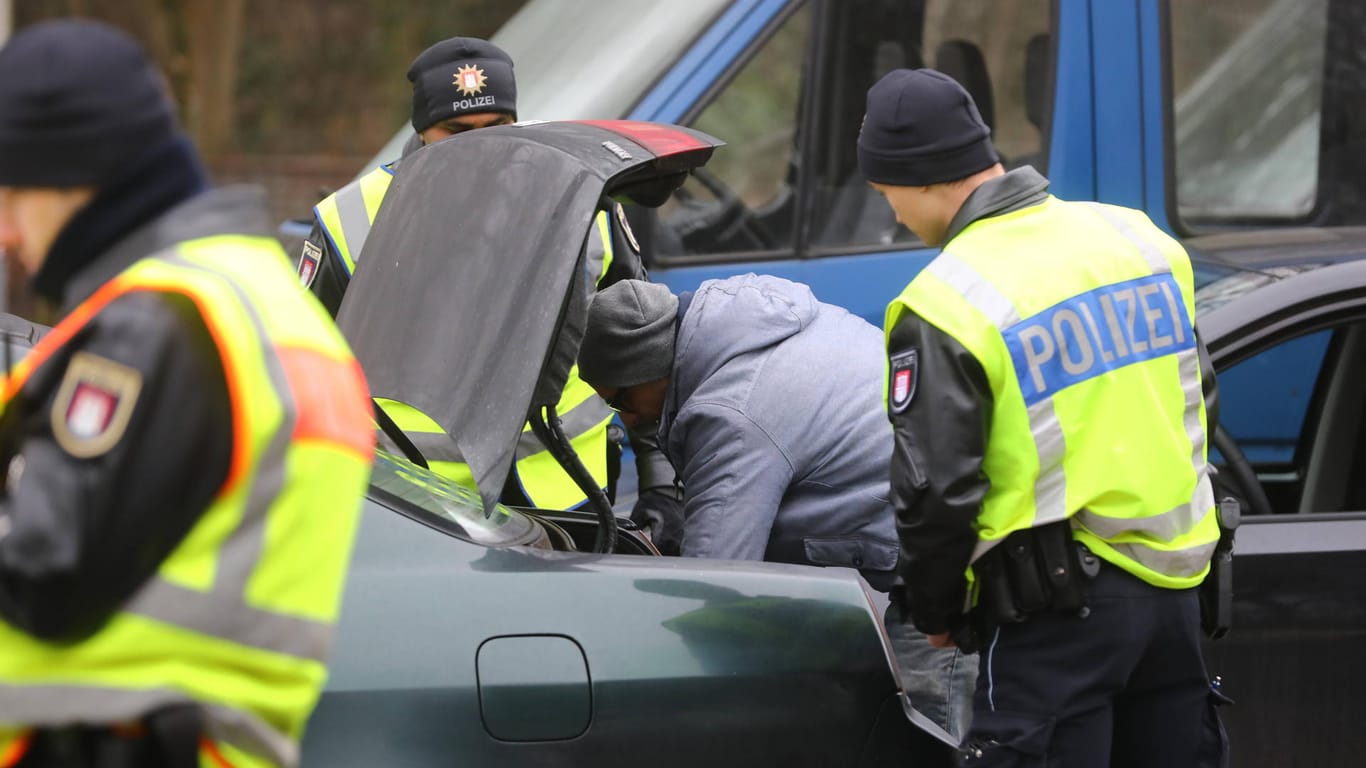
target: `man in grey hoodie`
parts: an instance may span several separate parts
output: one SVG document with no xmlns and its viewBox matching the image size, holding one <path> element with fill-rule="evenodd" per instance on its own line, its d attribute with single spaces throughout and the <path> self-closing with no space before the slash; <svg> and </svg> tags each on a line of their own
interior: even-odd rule
<svg viewBox="0 0 1366 768">
<path fill-rule="evenodd" d="M 872 586 L 885 592 L 894 578 L 899 546 L 889 494 L 889 468 L 894 441 L 885 416 L 883 392 L 885 353 L 880 330 L 842 308 L 817 301 L 807 286 L 774 277 L 750 274 L 703 282 L 695 292 L 675 296 L 663 285 L 627 279 L 599 292 L 591 303 L 579 359 L 579 374 L 619 413 L 627 426 L 659 420 L 658 441 L 677 471 L 685 492 L 682 555 L 857 568 Z M 969 703 L 973 676 L 956 651 L 930 649 L 912 627 L 891 621 L 905 680 L 919 709 L 958 735 Z"/>
</svg>

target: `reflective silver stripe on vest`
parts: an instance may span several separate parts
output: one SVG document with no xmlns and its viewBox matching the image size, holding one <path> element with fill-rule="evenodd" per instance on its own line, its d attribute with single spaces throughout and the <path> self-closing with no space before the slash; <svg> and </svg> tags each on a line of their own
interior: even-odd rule
<svg viewBox="0 0 1366 768">
<path fill-rule="evenodd" d="M 106 688 L 84 685 L 12 685 L 0 683 L 0 722 L 33 725 L 101 724 L 115 722 L 131 722 L 161 707 L 177 704 L 197 704 L 206 716 L 206 732 L 214 740 L 230 744 L 243 751 L 282 766 L 292 766 L 298 764 L 299 752 L 297 744 L 252 713 L 217 704 L 195 701 L 179 691 L 165 688 Z"/>
<path fill-rule="evenodd" d="M 599 218 L 595 216 L 590 226 L 585 245 L 585 269 L 594 284 L 601 280 L 605 272 L 607 256 L 605 243 L 598 225 Z"/>
<path fill-rule="evenodd" d="M 1198 346 L 1179 353 L 1178 360 L 1185 398 L 1185 409 L 1183 415 L 1184 427 L 1192 445 L 1192 463 L 1202 477 L 1209 475 L 1206 457 L 1206 431 L 1201 422 L 1200 413 L 1203 402 L 1203 390 L 1200 367 L 1199 350 Z"/>
<path fill-rule="evenodd" d="M 611 411 L 598 396 L 592 395 L 574 407 L 566 414 L 560 414 L 563 430 L 572 441 L 586 434 L 611 416 Z M 516 450 L 516 460 L 520 461 L 542 452 L 547 449 L 531 431 L 524 431 L 520 436 Z"/>
<path fill-rule="evenodd" d="M 1103 517 L 1085 509 L 1078 512 L 1077 522 L 1109 543 L 1113 549 L 1149 569 L 1175 578 L 1195 576 L 1203 570 L 1213 552 L 1215 541 L 1171 552 L 1137 544 L 1115 544 L 1112 540 L 1126 534 L 1139 533 L 1161 541 L 1171 541 L 1194 530 L 1213 509 L 1214 499 L 1205 456 L 1206 432 L 1199 418 L 1203 400 L 1198 346 L 1176 353 L 1183 392 L 1183 427 L 1192 446 L 1192 466 L 1198 479 L 1190 501 L 1160 514 L 1142 518 L 1116 519 Z M 1154 274 L 1172 273 L 1171 263 L 1159 247 L 1137 232 L 1131 223 L 1098 203 L 1086 203 L 1087 207 L 1099 215 L 1138 250 Z"/>
<path fill-rule="evenodd" d="M 1101 217 L 1122 236 L 1133 244 L 1139 251 L 1154 274 L 1163 274 L 1172 272 L 1171 264 L 1161 249 L 1138 234 L 1130 223 L 1102 204 L 1093 202 L 1082 202 L 1086 207 Z"/>
<path fill-rule="evenodd" d="M 980 312 L 999 329 L 1003 330 L 1019 322 L 1021 318 L 1014 303 L 976 270 L 965 262 L 947 253 L 940 253 L 924 270 L 949 285 L 968 303 Z"/>
<path fill-rule="evenodd" d="M 611 411 L 599 397 L 593 396 L 587 398 L 568 413 L 561 415 L 562 427 L 571 441 L 585 435 L 611 416 Z M 407 436 L 427 460 L 435 461 L 465 463 L 462 453 L 454 440 L 443 432 L 428 432 L 408 431 Z M 514 460 L 519 461 L 542 452 L 547 449 L 531 431 L 523 431 L 519 436 Z"/>
<path fill-rule="evenodd" d="M 1066 501 L 1066 477 L 1063 464 L 1066 453 L 1066 442 L 1064 432 L 1050 397 L 1029 407 L 1030 425 L 1039 461 L 1039 475 L 1035 484 L 1035 518 L 1032 528 L 1065 519 L 1069 516 Z"/>
<path fill-rule="evenodd" d="M 1165 551 L 1142 545 L 1108 543 L 1111 548 L 1125 557 L 1151 570 L 1173 578 L 1190 578 L 1202 572 L 1209 563 L 1217 542 L 1213 541 L 1206 544 L 1198 545 L 1179 550 Z"/>
<path fill-rule="evenodd" d="M 1161 541 L 1170 541 L 1193 530 L 1213 508 L 1212 486 L 1208 475 L 1201 477 L 1194 490 L 1191 502 L 1182 504 L 1163 513 L 1141 518 L 1108 518 L 1083 508 L 1077 515 L 1077 521 L 1089 531 L 1108 541 L 1129 533 L 1140 533 Z"/>
<path fill-rule="evenodd" d="M 413 444 L 428 461 L 465 463 L 463 455 L 454 440 L 443 432 L 423 432 L 409 431 L 405 433 Z"/>
<path fill-rule="evenodd" d="M 352 264 L 358 264 L 360 254 L 369 233 L 372 223 L 365 201 L 361 181 L 357 180 L 336 192 L 336 201 L 339 221 L 343 230 L 341 234 L 345 241 Z"/>
<path fill-rule="evenodd" d="M 251 483 L 241 521 L 220 548 L 215 580 L 210 594 L 200 593 L 155 576 L 126 604 L 125 611 L 239 644 L 321 662 L 326 657 L 331 631 L 326 623 L 266 610 L 248 605 L 245 598 L 247 583 L 263 552 L 269 508 L 283 490 L 285 460 L 298 412 L 280 361 L 271 348 L 265 325 L 246 293 L 223 274 L 174 252 L 161 256 L 166 262 L 213 276 L 230 286 L 250 319 L 264 354 L 265 368 L 282 406 L 282 420 L 246 481 Z"/>
<path fill-rule="evenodd" d="M 216 590 L 208 594 L 187 588 L 158 577 L 151 578 L 125 608 L 127 612 L 248 647 L 324 663 L 332 630 L 328 623 L 273 612 L 246 604 L 241 593 L 231 594 Z"/>
</svg>

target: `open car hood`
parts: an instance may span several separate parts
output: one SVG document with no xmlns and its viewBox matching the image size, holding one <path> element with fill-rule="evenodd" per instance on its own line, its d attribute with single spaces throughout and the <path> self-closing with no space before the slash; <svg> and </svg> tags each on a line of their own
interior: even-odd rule
<svg viewBox="0 0 1366 768">
<path fill-rule="evenodd" d="M 513 460 L 516 443 L 529 414 L 557 401 L 581 341 L 588 297 L 593 286 L 583 264 L 584 245 L 602 196 L 624 197 L 646 205 L 660 205 L 690 169 L 703 165 L 722 142 L 706 134 L 676 126 L 628 121 L 530 123 L 481 129 L 424 147 L 403 160 L 376 218 L 339 312 L 338 323 L 365 370 L 373 396 L 409 403 L 431 417 L 452 437 L 470 468 L 487 508 L 497 499 Z"/>
</svg>

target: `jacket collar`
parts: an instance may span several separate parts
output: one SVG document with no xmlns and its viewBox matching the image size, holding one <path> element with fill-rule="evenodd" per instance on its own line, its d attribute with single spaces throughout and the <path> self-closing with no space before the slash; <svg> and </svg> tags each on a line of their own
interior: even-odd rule
<svg viewBox="0 0 1366 768">
<path fill-rule="evenodd" d="M 1047 198 L 1049 181 L 1030 166 L 1023 166 L 984 183 L 970 194 L 951 221 L 946 234 L 945 245 L 972 223 L 978 220 L 1011 212 L 1041 203 Z"/>
<path fill-rule="evenodd" d="M 262 189 L 246 186 L 235 186 L 206 191 L 182 202 L 123 238 L 79 273 L 69 282 L 63 297 L 63 314 L 68 313 L 88 298 L 101 286 L 139 260 L 186 241 L 223 234 L 270 236 L 270 228 Z"/>
</svg>

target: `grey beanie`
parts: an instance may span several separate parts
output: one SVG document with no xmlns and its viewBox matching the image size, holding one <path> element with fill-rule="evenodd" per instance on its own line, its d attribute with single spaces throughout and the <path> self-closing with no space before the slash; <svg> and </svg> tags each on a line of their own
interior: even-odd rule
<svg viewBox="0 0 1366 768">
<path fill-rule="evenodd" d="M 673 365 L 678 300 L 666 286 L 639 280 L 623 280 L 599 292 L 590 303 L 584 336 L 578 357 L 579 375 L 585 382 L 598 387 L 624 388 L 668 377 Z"/>
</svg>

